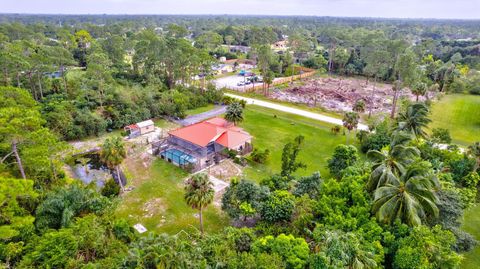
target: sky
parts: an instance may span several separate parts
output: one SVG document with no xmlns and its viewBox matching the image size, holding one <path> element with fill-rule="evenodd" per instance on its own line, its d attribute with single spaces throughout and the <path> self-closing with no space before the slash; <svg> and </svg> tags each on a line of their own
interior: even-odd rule
<svg viewBox="0 0 480 269">
<path fill-rule="evenodd" d="M 480 19 L 480 0 L 0 0 L 0 13 L 31 13 L 54 14 L 208 14 L 293 15 L 336 16 L 351 17 L 375 17 L 398 18 L 423 18 Z"/>
</svg>

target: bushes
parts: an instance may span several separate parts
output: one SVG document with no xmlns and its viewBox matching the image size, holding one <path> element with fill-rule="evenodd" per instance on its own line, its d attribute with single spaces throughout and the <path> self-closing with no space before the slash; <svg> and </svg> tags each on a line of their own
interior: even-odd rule
<svg viewBox="0 0 480 269">
<path fill-rule="evenodd" d="M 287 191 L 279 190 L 281 191 L 276 191 L 271 194 L 266 200 L 261 209 L 261 215 L 264 220 L 271 223 L 289 221 L 292 215 L 293 209 L 295 204 L 293 195 Z"/>
<path fill-rule="evenodd" d="M 274 254 L 279 255 L 286 264 L 286 268 L 297 269 L 305 268 L 308 263 L 309 253 L 309 247 L 304 238 L 296 238 L 292 235 L 281 234 L 276 237 L 271 236 L 267 236 L 259 239 L 255 241 L 252 247 L 254 253 L 263 253 Z"/>
<path fill-rule="evenodd" d="M 432 134 L 431 137 L 433 141 L 437 143 L 450 144 L 452 140 L 448 129 L 440 128 L 435 128 L 432 130 Z"/>
<path fill-rule="evenodd" d="M 262 151 L 257 149 L 258 148 L 254 148 L 253 152 L 251 153 L 251 157 L 253 161 L 258 163 L 263 164 L 267 161 L 270 154 L 269 148 Z"/>
<path fill-rule="evenodd" d="M 112 178 L 105 182 L 105 184 L 101 190 L 101 194 L 106 197 L 108 197 L 110 198 L 118 196 L 120 192 L 120 187 Z"/>
</svg>

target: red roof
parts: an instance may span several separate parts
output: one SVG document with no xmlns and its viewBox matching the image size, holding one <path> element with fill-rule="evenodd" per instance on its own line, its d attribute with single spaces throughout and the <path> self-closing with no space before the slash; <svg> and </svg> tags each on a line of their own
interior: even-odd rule
<svg viewBox="0 0 480 269">
<path fill-rule="evenodd" d="M 134 129 L 138 129 L 139 128 L 137 124 L 132 124 L 124 127 L 125 130 L 130 129 L 130 130 Z"/>
<path fill-rule="evenodd" d="M 242 129 L 221 118 L 214 118 L 191 125 L 169 132 L 170 135 L 174 136 L 200 146 L 203 147 L 207 146 L 210 142 L 214 141 L 228 148 L 235 148 L 251 139 L 250 135 Z"/>
</svg>

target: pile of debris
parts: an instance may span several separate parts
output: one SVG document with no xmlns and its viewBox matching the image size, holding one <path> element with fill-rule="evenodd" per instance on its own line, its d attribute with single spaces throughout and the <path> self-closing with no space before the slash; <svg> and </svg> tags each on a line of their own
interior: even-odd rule
<svg viewBox="0 0 480 269">
<path fill-rule="evenodd" d="M 392 85 L 380 83 L 374 83 L 370 81 L 353 78 L 341 78 L 327 77 L 325 78 L 313 78 L 306 80 L 301 84 L 294 84 L 290 88 L 283 90 L 274 90 L 271 96 L 273 99 L 295 103 L 301 103 L 316 107 L 319 106 L 331 111 L 343 112 L 347 111 L 351 111 L 353 106 L 359 99 L 365 102 L 367 112 L 372 105 L 372 112 L 376 113 L 381 112 L 386 112 L 391 111 L 393 95 Z M 410 89 L 404 89 L 398 93 L 400 98 L 405 97 L 414 100 L 415 96 L 411 94 Z"/>
</svg>

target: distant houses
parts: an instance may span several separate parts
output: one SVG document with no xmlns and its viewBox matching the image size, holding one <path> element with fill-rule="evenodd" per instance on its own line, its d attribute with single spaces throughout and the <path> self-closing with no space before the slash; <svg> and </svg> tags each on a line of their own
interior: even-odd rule
<svg viewBox="0 0 480 269">
<path fill-rule="evenodd" d="M 225 48 L 231 53 L 242 53 L 247 54 L 251 51 L 251 47 L 247 46 L 237 45 L 223 45 L 221 46 Z"/>
</svg>

